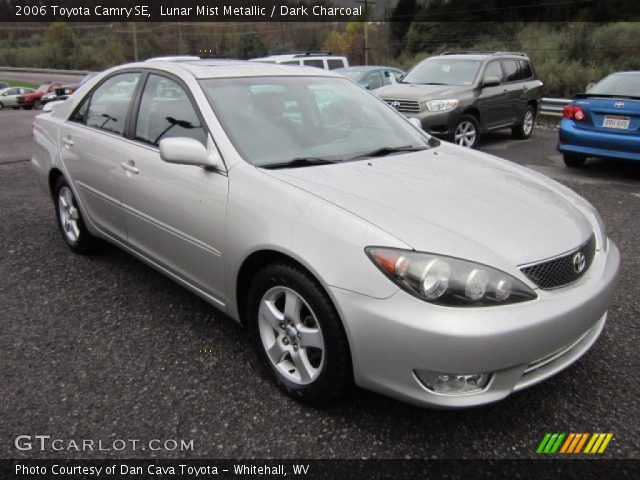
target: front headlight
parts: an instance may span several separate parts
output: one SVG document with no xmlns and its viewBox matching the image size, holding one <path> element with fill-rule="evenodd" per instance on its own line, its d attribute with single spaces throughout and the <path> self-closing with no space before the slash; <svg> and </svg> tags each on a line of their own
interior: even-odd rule
<svg viewBox="0 0 640 480">
<path fill-rule="evenodd" d="M 427 101 L 426 104 L 427 109 L 431 112 L 440 112 L 452 110 L 456 108 L 459 104 L 459 101 L 456 99 L 448 99 L 444 100 L 437 100 Z"/>
<path fill-rule="evenodd" d="M 535 299 L 536 295 L 527 285 L 509 274 L 485 265 L 452 257 L 384 247 L 368 247 L 364 250 L 377 267 L 395 283 L 406 291 L 419 298 L 431 303 L 448 306 L 491 306 L 515 303 Z"/>
</svg>

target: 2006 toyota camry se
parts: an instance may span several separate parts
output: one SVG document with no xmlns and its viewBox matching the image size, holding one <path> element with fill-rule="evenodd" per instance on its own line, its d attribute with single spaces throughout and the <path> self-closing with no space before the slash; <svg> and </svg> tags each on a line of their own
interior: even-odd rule
<svg viewBox="0 0 640 480">
<path fill-rule="evenodd" d="M 607 237 L 600 216 L 588 202 L 556 182 L 504 160 L 433 139 L 380 100 L 344 77 L 317 69 L 235 61 L 175 60 L 128 64 L 104 72 L 35 120 L 33 163 L 42 186 L 51 194 L 63 239 L 74 253 L 88 253 L 99 236 L 121 247 L 199 295 L 248 328 L 258 352 L 276 381 L 293 397 L 316 404 L 335 399 L 353 383 L 421 406 L 462 407 L 492 402 L 545 379 L 567 367 L 589 349 L 603 329 L 619 265 L 619 250 Z"/>
</svg>

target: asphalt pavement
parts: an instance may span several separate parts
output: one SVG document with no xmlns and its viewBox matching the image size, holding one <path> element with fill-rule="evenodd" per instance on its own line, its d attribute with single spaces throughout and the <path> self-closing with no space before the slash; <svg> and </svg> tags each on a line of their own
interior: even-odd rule
<svg viewBox="0 0 640 480">
<path fill-rule="evenodd" d="M 189 292 L 117 248 L 107 245 L 92 256 L 80 257 L 69 252 L 57 229 L 52 201 L 36 187 L 28 161 L 34 112 L 0 111 L 0 240 L 0 355 L 3 373 L 0 385 L 0 456 L 7 458 L 198 457 L 311 458 L 534 458 L 536 447 L 546 432 L 612 432 L 614 436 L 604 457 L 639 458 L 638 320 L 640 291 L 638 250 L 640 197 L 640 164 L 591 160 L 583 170 L 568 170 L 555 150 L 556 130 L 539 128 L 528 142 L 513 140 L 508 133 L 487 136 L 480 148 L 550 176 L 579 192 L 598 208 L 622 254 L 620 279 L 603 335 L 580 361 L 552 379 L 492 405 L 463 411 L 440 411 L 417 408 L 358 388 L 340 404 L 322 410 L 302 406 L 280 393 L 257 364 L 243 329 Z M 46 435 L 67 440 L 162 439 L 193 440 L 194 449 L 187 451 L 19 451 L 13 446 L 17 435 Z"/>
</svg>

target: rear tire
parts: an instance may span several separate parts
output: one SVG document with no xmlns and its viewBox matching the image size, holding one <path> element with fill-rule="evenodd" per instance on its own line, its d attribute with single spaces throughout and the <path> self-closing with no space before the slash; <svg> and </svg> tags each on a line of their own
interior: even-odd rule
<svg viewBox="0 0 640 480">
<path fill-rule="evenodd" d="M 253 344 L 261 361 L 281 389 L 298 401 L 319 406 L 331 403 L 341 397 L 353 384 L 352 364 L 347 340 L 342 323 L 335 308 L 323 288 L 310 274 L 299 267 L 288 263 L 278 263 L 267 266 L 256 274 L 249 291 L 246 314 L 247 321 Z"/>
<path fill-rule="evenodd" d="M 1 111 L 4 107 L 4 106 L 0 101 L 0 109 Z"/>
<path fill-rule="evenodd" d="M 579 168 L 583 166 L 586 160 L 586 157 L 577 155 L 568 154 L 564 154 L 563 156 L 564 162 L 568 167 L 573 168 Z"/>
<path fill-rule="evenodd" d="M 536 120 L 535 110 L 532 105 L 528 105 L 523 113 L 520 123 L 512 128 L 512 134 L 514 138 L 524 140 L 530 138 L 532 134 L 535 127 L 535 118 Z"/>
<path fill-rule="evenodd" d="M 63 237 L 67 245 L 74 253 L 81 254 L 87 254 L 94 250 L 98 242 L 97 238 L 91 235 L 87 229 L 73 192 L 69 184 L 65 178 L 61 176 L 58 179 L 54 188 L 54 199 L 57 222 Z"/>
</svg>

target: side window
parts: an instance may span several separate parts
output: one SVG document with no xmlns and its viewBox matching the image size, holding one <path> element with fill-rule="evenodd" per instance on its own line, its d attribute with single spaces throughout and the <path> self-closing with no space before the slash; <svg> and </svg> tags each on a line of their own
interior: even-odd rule
<svg viewBox="0 0 640 480">
<path fill-rule="evenodd" d="M 517 60 L 502 60 L 501 62 L 505 72 L 505 81 L 508 82 L 519 80 L 519 65 Z"/>
<path fill-rule="evenodd" d="M 138 114 L 135 135 L 135 139 L 153 145 L 158 145 L 161 139 L 175 137 L 189 137 L 197 140 L 206 146 L 206 133 L 192 104 L 183 88 L 171 79 L 159 75 L 151 74 L 147 80 L 143 93 Z"/>
<path fill-rule="evenodd" d="M 70 121 L 78 123 L 85 124 L 86 123 L 86 119 L 90 98 L 88 95 L 82 102 L 79 107 L 78 106 L 69 119 Z"/>
<path fill-rule="evenodd" d="M 281 64 L 288 65 L 300 65 L 299 61 L 298 60 L 295 60 L 291 61 L 285 61 L 281 62 Z"/>
<path fill-rule="evenodd" d="M 519 77 L 522 79 L 528 79 L 534 76 L 530 65 L 527 61 L 523 60 L 519 60 L 520 68 L 520 73 Z"/>
<path fill-rule="evenodd" d="M 344 63 L 342 59 L 327 59 L 327 65 L 329 70 L 337 69 L 345 67 Z"/>
<path fill-rule="evenodd" d="M 484 78 L 491 77 L 495 77 L 499 78 L 502 83 L 503 80 L 503 74 L 502 69 L 500 65 L 500 62 L 496 61 L 491 61 L 487 66 L 484 74 Z"/>
<path fill-rule="evenodd" d="M 362 83 L 366 86 L 371 90 L 372 90 L 382 87 L 382 81 L 380 76 L 380 72 L 376 71 L 367 73 L 364 78 Z"/>
<path fill-rule="evenodd" d="M 9 90 L 4 93 L 5 96 L 9 96 L 18 95 L 19 93 L 19 89 L 14 89 L 16 88 Z"/>
<path fill-rule="evenodd" d="M 91 96 L 90 100 L 85 102 L 88 106 L 86 113 L 83 117 L 86 125 L 122 135 L 124 131 L 125 122 L 129 107 L 135 91 L 136 86 L 140 78 L 140 73 L 122 73 L 109 78 L 96 89 Z M 74 117 L 86 106 L 84 105 L 75 111 Z"/>
<path fill-rule="evenodd" d="M 324 69 L 324 63 L 322 59 L 306 59 L 308 60 L 303 60 L 303 64 L 306 66 L 316 67 L 319 68 Z"/>
</svg>

